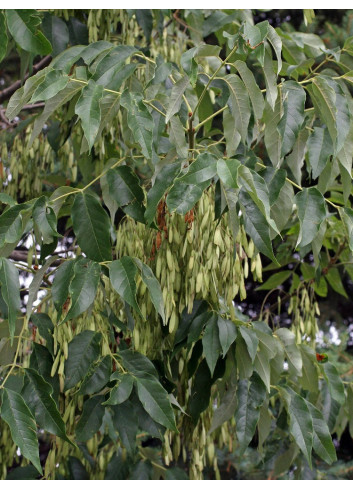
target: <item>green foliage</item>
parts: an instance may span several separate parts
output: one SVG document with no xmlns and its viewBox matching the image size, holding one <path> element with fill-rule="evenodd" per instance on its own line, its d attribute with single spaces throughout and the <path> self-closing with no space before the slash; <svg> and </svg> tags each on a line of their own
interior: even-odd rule
<svg viewBox="0 0 353 489">
<path fill-rule="evenodd" d="M 316 34 L 315 11 L 304 10 L 304 25 L 297 31 L 287 23 L 274 29 L 267 20 L 257 23 L 251 10 L 139 10 L 75 11 L 4 10 L 0 12 L 0 63 L 20 54 L 23 83 L 10 97 L 6 89 L 0 93 L 7 109 L 1 118 L 7 129 L 1 137 L 0 294 L 0 420 L 1 478 L 36 478 L 40 472 L 47 479 L 185 479 L 222 478 L 225 466 L 236 468 L 234 478 L 252 478 L 258 470 L 263 478 L 319 478 L 338 467 L 333 435 L 339 440 L 347 426 L 352 436 L 352 371 L 340 349 L 317 353 L 319 302 L 335 292 L 348 300 L 347 276 L 352 278 L 353 222 L 351 195 L 353 108 L 351 89 L 353 65 L 352 40 L 334 43 Z M 245 300 L 253 282 L 264 301 L 257 314 L 242 314 L 237 305 Z M 39 458 L 38 439 L 51 446 L 44 464 Z"/>
</svg>

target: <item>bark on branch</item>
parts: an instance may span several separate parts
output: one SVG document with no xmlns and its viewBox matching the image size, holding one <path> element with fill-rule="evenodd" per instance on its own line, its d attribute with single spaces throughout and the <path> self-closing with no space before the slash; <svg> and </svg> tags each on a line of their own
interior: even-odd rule
<svg viewBox="0 0 353 489">
<path fill-rule="evenodd" d="M 21 80 L 18 80 L 12 84 L 8 87 L 1 91 L 0 92 L 0 104 L 4 101 L 9 99 L 16 90 L 20 88 L 22 83 Z M 47 66 L 48 66 L 52 58 L 50 55 L 48 55 L 41 59 L 37 64 L 33 65 L 31 76 L 35 74 L 42 69 Z M 28 79 L 30 75 L 27 73 L 24 78 L 24 81 Z"/>
</svg>

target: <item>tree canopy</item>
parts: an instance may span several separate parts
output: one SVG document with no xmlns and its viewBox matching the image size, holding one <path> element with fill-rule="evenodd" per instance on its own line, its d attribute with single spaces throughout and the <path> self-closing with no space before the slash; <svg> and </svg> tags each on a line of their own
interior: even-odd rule
<svg viewBox="0 0 353 489">
<path fill-rule="evenodd" d="M 335 453 L 344 432 L 353 437 L 353 363 L 344 339 L 339 347 L 320 339 L 320 307 L 323 300 L 337 294 L 347 299 L 353 276 L 352 156 L 353 152 L 353 50 L 352 13 L 348 10 L 339 26 L 330 24 L 312 10 L 281 12 L 241 10 L 6 10 L 0 11 L 1 143 L 0 178 L 2 182 L 0 228 L 0 467 L 2 479 L 298 479 L 345 478 L 350 471 Z M 251 310 L 240 307 L 254 287 L 262 303 Z"/>
</svg>

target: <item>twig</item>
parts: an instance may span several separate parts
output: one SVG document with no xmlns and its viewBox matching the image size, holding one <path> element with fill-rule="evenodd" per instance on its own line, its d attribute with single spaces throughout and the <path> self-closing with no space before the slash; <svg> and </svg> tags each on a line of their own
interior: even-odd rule
<svg viewBox="0 0 353 489">
<path fill-rule="evenodd" d="M 12 94 L 16 92 L 16 90 L 20 88 L 22 84 L 22 80 L 18 80 L 5 89 L 1 91 L 0 92 L 0 103 L 8 99 L 12 96 Z M 49 55 L 41 59 L 37 64 L 33 65 L 33 68 L 31 74 L 27 73 L 25 76 L 23 81 L 25 81 L 31 76 L 35 74 L 42 69 L 47 66 L 48 66 L 51 61 L 52 57 Z"/>
<path fill-rule="evenodd" d="M 28 104 L 23 106 L 21 110 L 34 110 L 38 108 L 41 108 L 45 106 L 45 102 L 37 102 L 39 103 L 32 104 Z"/>
<path fill-rule="evenodd" d="M 4 122 L 6 126 L 11 127 L 13 127 L 18 124 L 15 122 L 10 122 L 5 115 L 5 109 L 1 108 L 0 111 L 0 119 Z"/>
</svg>

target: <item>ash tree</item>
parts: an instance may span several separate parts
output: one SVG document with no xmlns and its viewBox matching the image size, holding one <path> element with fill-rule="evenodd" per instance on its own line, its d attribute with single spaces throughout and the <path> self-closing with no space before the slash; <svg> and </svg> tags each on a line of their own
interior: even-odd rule
<svg viewBox="0 0 353 489">
<path fill-rule="evenodd" d="M 312 10 L 298 13 L 304 19 L 299 31 L 288 23 L 275 27 L 249 10 L 9 10 L 0 11 L 0 57 L 7 86 L 0 92 L 1 137 L 0 296 L 0 462 L 2 479 L 121 479 L 324 478 L 324 473 L 340 478 L 332 435 L 338 440 L 347 426 L 352 434 L 352 362 L 334 348 L 316 346 L 321 300 L 333 291 L 347 298 L 344 281 L 353 277 L 353 212 L 351 206 L 351 181 L 353 141 L 353 38 L 329 34 L 325 40 L 315 33 L 319 26 Z M 258 314 L 249 316 L 238 307 L 253 285 L 266 296 Z M 290 322 L 280 321 L 284 309 Z M 9 68 L 13 62 L 19 81 Z"/>
</svg>

